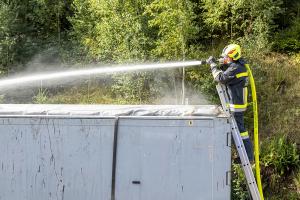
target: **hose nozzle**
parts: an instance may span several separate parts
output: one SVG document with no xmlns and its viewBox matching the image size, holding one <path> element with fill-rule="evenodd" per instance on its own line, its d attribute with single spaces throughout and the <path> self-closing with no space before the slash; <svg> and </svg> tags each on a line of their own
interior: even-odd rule
<svg viewBox="0 0 300 200">
<path fill-rule="evenodd" d="M 201 64 L 199 65 L 203 65 L 207 64 L 206 60 L 200 60 Z"/>
</svg>

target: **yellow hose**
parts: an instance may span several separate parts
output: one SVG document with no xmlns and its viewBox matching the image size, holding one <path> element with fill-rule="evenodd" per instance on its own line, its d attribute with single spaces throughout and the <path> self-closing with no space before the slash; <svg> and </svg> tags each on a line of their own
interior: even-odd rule
<svg viewBox="0 0 300 200">
<path fill-rule="evenodd" d="M 246 67 L 248 72 L 248 76 L 250 81 L 251 90 L 253 107 L 254 128 L 254 143 L 255 163 L 256 179 L 258 187 L 259 192 L 260 194 L 261 200 L 264 200 L 262 188 L 260 170 L 259 151 L 259 144 L 258 125 L 258 111 L 257 100 L 255 83 L 252 72 L 250 68 L 249 64 L 245 64 Z"/>
</svg>

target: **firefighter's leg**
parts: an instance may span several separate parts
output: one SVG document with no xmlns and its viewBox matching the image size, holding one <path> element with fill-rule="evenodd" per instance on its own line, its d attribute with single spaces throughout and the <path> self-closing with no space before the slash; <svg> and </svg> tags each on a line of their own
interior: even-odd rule
<svg viewBox="0 0 300 200">
<path fill-rule="evenodd" d="M 237 123 L 237 125 L 241 135 L 249 160 L 251 163 L 254 159 L 253 150 L 253 146 L 248 134 L 248 133 L 245 128 L 244 123 L 244 113 L 242 112 L 234 112 L 234 117 Z"/>
</svg>

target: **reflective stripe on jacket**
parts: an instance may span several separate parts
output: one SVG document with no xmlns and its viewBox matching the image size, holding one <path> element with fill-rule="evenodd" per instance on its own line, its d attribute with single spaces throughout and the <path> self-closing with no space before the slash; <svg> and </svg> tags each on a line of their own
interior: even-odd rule
<svg viewBox="0 0 300 200">
<path fill-rule="evenodd" d="M 248 91 L 247 87 L 248 81 L 248 74 L 247 70 L 245 66 L 245 61 L 241 59 L 239 59 L 239 60 L 229 64 L 228 68 L 224 71 L 216 71 L 212 73 L 216 73 L 214 74 L 215 80 L 225 85 L 226 85 L 227 92 L 229 99 L 229 104 L 228 106 L 232 112 L 242 112 L 246 110 L 247 106 L 247 101 Z"/>
</svg>

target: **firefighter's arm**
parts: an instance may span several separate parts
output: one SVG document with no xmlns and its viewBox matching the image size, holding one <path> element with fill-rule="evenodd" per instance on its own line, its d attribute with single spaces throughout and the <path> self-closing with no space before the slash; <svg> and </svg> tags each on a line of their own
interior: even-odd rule
<svg viewBox="0 0 300 200">
<path fill-rule="evenodd" d="M 235 69 L 231 67 L 229 67 L 226 71 L 222 72 L 224 71 L 219 70 L 216 68 L 212 69 L 212 73 L 215 81 L 219 82 L 223 84 L 225 84 L 229 82 L 235 78 Z"/>
<path fill-rule="evenodd" d="M 209 63 L 212 71 L 212 74 L 214 78 L 214 80 L 223 84 L 225 84 L 230 81 L 235 77 L 235 69 L 233 67 L 229 67 L 225 72 L 217 68 L 216 60 L 211 56 L 207 61 L 208 65 Z"/>
</svg>

